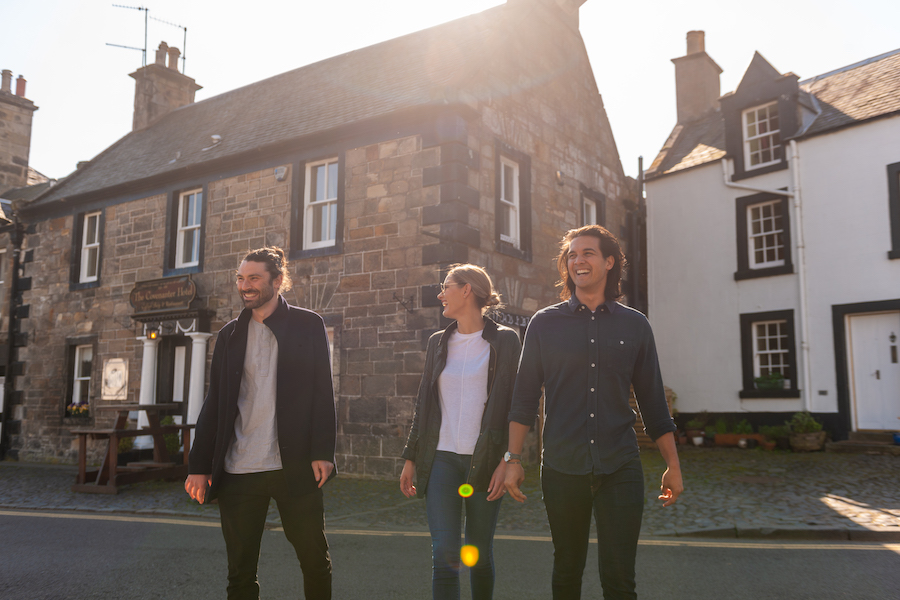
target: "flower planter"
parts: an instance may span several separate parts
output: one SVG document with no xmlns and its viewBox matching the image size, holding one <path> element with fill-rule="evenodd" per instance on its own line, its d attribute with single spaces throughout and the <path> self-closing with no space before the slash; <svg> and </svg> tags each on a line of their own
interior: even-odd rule
<svg viewBox="0 0 900 600">
<path fill-rule="evenodd" d="M 732 433 L 728 434 L 715 434 L 715 444 L 718 446 L 728 446 L 735 447 L 739 446 L 742 439 L 749 440 L 749 439 L 756 440 L 759 445 L 765 444 L 765 438 L 761 434 L 755 433 L 743 434 Z"/>
<path fill-rule="evenodd" d="M 791 433 L 790 440 L 791 449 L 798 452 L 818 451 L 823 448 L 826 436 L 826 431 L 820 431 L 809 433 Z"/>
</svg>

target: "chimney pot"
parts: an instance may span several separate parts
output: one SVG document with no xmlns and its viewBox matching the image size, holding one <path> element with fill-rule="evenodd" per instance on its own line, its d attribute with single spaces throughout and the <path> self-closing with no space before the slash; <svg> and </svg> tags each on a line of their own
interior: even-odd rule
<svg viewBox="0 0 900 600">
<path fill-rule="evenodd" d="M 696 30 L 687 32 L 687 55 L 699 53 L 705 51 L 705 32 L 701 30 Z"/>
<path fill-rule="evenodd" d="M 155 64 L 165 66 L 166 62 L 166 58 L 168 51 L 168 45 L 165 41 L 161 42 L 157 51 L 156 50 Z"/>
<path fill-rule="evenodd" d="M 181 53 L 179 49 L 175 47 L 169 47 L 168 50 L 168 55 L 169 59 L 168 68 L 177 72 L 178 70 L 178 60 Z"/>
<path fill-rule="evenodd" d="M 0 91 L 4 92 L 11 93 L 11 89 L 12 71 L 5 68 L 2 72 L 2 87 L 0 87 Z"/>
<path fill-rule="evenodd" d="M 22 75 L 19 76 L 16 81 L 16 95 L 25 98 L 26 81 Z"/>
</svg>

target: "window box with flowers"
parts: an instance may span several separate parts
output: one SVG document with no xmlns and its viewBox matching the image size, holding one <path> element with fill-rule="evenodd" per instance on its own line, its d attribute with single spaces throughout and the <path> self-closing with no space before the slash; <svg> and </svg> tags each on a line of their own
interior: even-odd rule
<svg viewBox="0 0 900 600">
<path fill-rule="evenodd" d="M 65 418 L 64 422 L 70 424 L 82 424 L 91 420 L 90 407 L 88 403 L 77 404 L 73 403 L 66 406 L 65 411 Z"/>
</svg>

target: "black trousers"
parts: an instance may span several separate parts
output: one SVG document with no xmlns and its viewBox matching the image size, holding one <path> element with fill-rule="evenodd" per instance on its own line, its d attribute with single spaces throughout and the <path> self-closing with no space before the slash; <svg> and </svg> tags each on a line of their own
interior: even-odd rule
<svg viewBox="0 0 900 600">
<path fill-rule="evenodd" d="M 553 600 L 578 600 L 581 596 L 582 576 L 586 561 L 592 515 L 596 521 L 598 536 L 598 564 L 604 599 L 609 600 L 635 600 L 635 560 L 642 519 L 644 495 L 643 473 L 640 458 L 635 458 L 610 475 L 568 475 L 543 467 L 542 472 L 542 489 L 554 547 L 554 563 L 552 579 Z"/>
<path fill-rule="evenodd" d="M 261 541 L 270 500 L 275 499 L 287 539 L 294 547 L 303 575 L 304 592 L 306 600 L 331 600 L 332 566 L 324 530 L 323 495 L 321 489 L 299 497 L 289 497 L 283 470 L 249 474 L 224 474 L 218 497 L 222 528 L 226 544 L 228 563 L 227 600 L 259 600 L 259 588 L 257 572 Z"/>
</svg>

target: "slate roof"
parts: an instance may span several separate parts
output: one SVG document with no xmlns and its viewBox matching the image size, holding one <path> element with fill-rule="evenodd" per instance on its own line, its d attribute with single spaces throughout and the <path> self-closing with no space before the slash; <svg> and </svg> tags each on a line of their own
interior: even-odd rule
<svg viewBox="0 0 900 600">
<path fill-rule="evenodd" d="M 900 112 L 900 49 L 898 49 L 800 82 L 800 101 L 818 113 L 813 121 L 793 139 L 802 139 Z M 725 127 L 722 115 L 717 109 L 690 123 L 676 125 L 665 144 L 645 174 L 647 180 L 719 160 L 725 156 Z"/>
<path fill-rule="evenodd" d="M 30 205 L 29 209 L 119 185 L 155 177 L 178 170 L 296 140 L 312 134 L 361 123 L 371 119 L 409 109 L 445 105 L 459 100 L 458 89 L 465 85 L 472 89 L 480 71 L 502 45 L 504 37 L 516 31 L 509 12 L 501 5 L 470 16 L 311 64 L 174 110 L 149 127 L 129 133 Z M 213 134 L 221 136 L 222 141 L 211 148 Z"/>
</svg>

